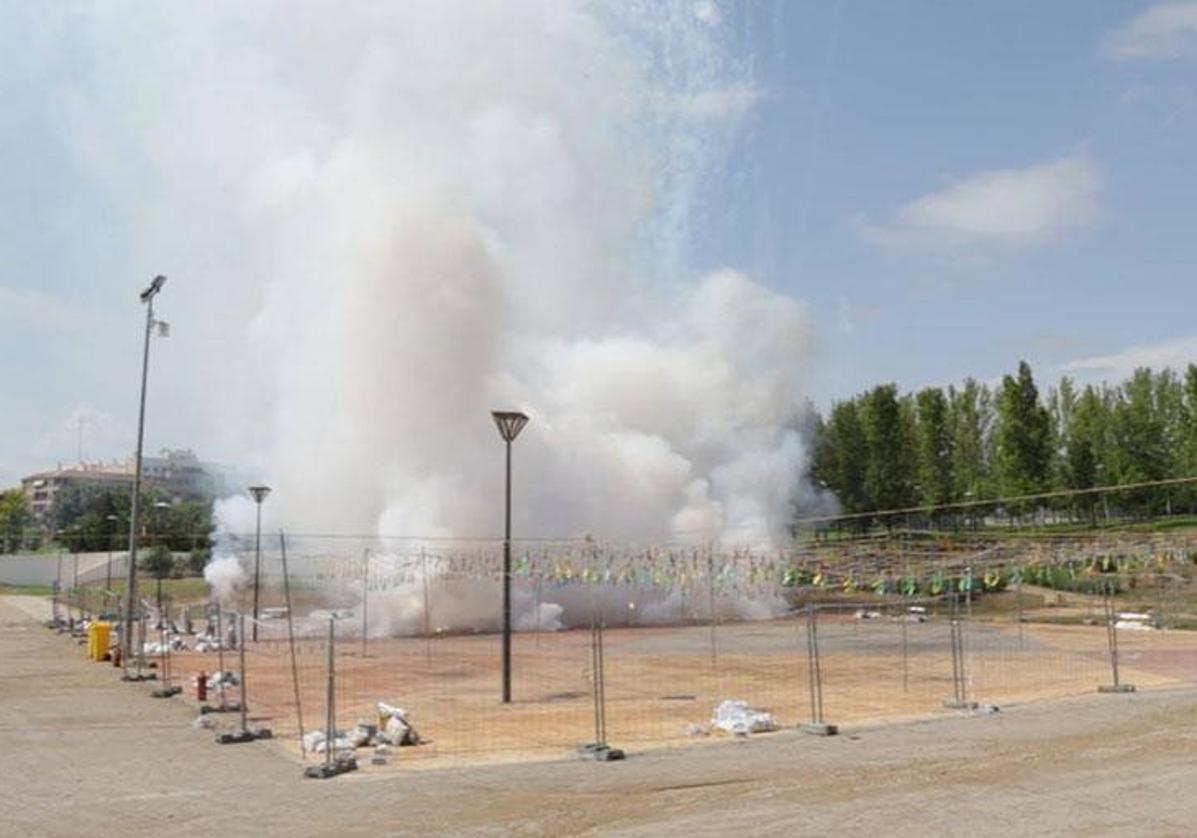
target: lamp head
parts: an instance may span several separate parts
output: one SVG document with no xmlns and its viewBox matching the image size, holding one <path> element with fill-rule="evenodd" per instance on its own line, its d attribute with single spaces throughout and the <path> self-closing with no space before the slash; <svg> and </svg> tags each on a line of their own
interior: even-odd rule
<svg viewBox="0 0 1197 838">
<path fill-rule="evenodd" d="M 149 286 L 139 295 L 142 302 L 147 302 L 160 291 L 166 280 L 166 276 L 158 275 L 153 280 Z"/>
<path fill-rule="evenodd" d="M 529 420 L 528 416 L 522 412 L 512 411 L 492 411 L 492 417 L 503 439 L 509 443 L 515 440 Z"/>
<path fill-rule="evenodd" d="M 256 503 L 261 504 L 269 494 L 272 491 L 270 487 L 262 485 L 248 486 L 248 490 Z"/>
</svg>

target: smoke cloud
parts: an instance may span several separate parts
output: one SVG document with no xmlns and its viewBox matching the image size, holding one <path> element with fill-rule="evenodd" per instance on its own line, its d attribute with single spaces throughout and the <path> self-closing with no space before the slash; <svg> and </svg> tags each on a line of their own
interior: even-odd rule
<svg viewBox="0 0 1197 838">
<path fill-rule="evenodd" d="M 87 43 L 95 66 L 89 80 L 63 98 L 82 162 L 96 179 L 144 200 L 134 218 L 146 259 L 173 278 L 159 305 L 191 350 L 171 367 L 188 392 L 166 381 L 154 398 L 186 400 L 211 451 L 274 486 L 269 517 L 297 530 L 436 536 L 495 535 L 502 531 L 503 453 L 489 410 L 524 409 L 532 421 L 515 445 L 516 530 L 518 534 L 763 543 L 781 532 L 799 492 L 806 447 L 795 426 L 812 344 L 804 305 L 735 270 L 694 271 L 689 223 L 709 180 L 760 102 L 746 57 L 730 47 L 730 16 L 718 3 L 566 2 L 562 0 L 414 0 L 400 4 L 219 3 L 121 9 L 118 3 L 54 14 L 57 23 Z M 230 528 L 253 509 L 243 504 L 221 510 Z"/>
<path fill-rule="evenodd" d="M 210 587 L 213 598 L 223 607 L 229 607 L 232 603 L 234 596 L 248 581 L 248 576 L 235 556 L 217 554 L 204 566 L 204 578 Z"/>
</svg>

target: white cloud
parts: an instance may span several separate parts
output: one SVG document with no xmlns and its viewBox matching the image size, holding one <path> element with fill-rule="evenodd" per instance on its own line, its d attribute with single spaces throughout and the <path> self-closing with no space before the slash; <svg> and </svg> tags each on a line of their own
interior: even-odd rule
<svg viewBox="0 0 1197 838">
<path fill-rule="evenodd" d="M 1091 225 L 1097 217 L 1103 177 L 1099 166 L 1087 154 L 1079 153 L 1020 169 L 989 170 L 976 173 L 937 192 L 929 193 L 899 207 L 887 223 L 860 225 L 863 237 L 881 245 L 941 249 L 952 249 L 977 246 L 1020 248 L 1045 244 L 1067 232 Z"/>
<path fill-rule="evenodd" d="M 1197 335 L 1174 339 L 1156 344 L 1135 346 L 1114 354 L 1082 358 L 1060 365 L 1061 373 L 1074 374 L 1083 378 L 1117 380 L 1127 377 L 1137 368 L 1148 367 L 1157 370 L 1170 367 L 1179 372 L 1190 363 L 1197 362 Z"/>
<path fill-rule="evenodd" d="M 1186 2 L 1161 3 L 1150 7 L 1135 17 L 1108 38 L 1105 45 L 1105 53 L 1111 57 L 1121 59 L 1174 59 L 1197 54 L 1197 2 L 1186 0 Z"/>
</svg>

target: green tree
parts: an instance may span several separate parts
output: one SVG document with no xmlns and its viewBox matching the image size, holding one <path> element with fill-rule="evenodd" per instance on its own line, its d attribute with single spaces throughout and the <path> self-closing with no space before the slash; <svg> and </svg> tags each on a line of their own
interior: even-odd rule
<svg viewBox="0 0 1197 838">
<path fill-rule="evenodd" d="M 1109 420 L 1106 401 L 1091 384 L 1082 391 L 1070 416 L 1065 435 L 1064 473 L 1065 487 L 1080 490 L 1093 488 L 1098 484 L 1101 464 L 1105 458 L 1106 446 L 1105 442 Z M 1092 520 L 1095 513 L 1097 498 L 1086 494 L 1075 504 L 1085 510 Z"/>
<path fill-rule="evenodd" d="M 1171 390 L 1175 379 L 1167 372 L 1155 377 L 1149 368 L 1140 368 L 1117 390 L 1110 425 L 1113 478 L 1119 484 L 1159 481 L 1168 477 L 1172 471 L 1173 445 L 1170 438 Z M 1132 505 L 1140 516 L 1161 510 L 1165 497 L 1164 492 L 1155 488 L 1146 488 L 1122 494 L 1122 502 Z"/>
<path fill-rule="evenodd" d="M 954 442 L 949 422 L 948 402 L 940 388 L 926 388 L 918 393 L 916 398 L 917 416 L 916 424 L 917 454 L 917 472 L 921 504 L 936 507 L 945 505 L 955 500 L 955 491 L 953 469 L 953 454 Z"/>
<path fill-rule="evenodd" d="M 865 471 L 867 455 L 867 446 L 858 404 L 854 399 L 835 403 L 820 435 L 812 475 L 818 484 L 834 492 L 840 503 L 842 511 L 849 514 L 867 511 L 872 508 L 865 486 Z"/>
<path fill-rule="evenodd" d="M 1177 417 L 1177 439 L 1178 453 L 1174 468 L 1177 477 L 1197 477 L 1197 364 L 1190 362 L 1185 371 L 1181 387 L 1182 393 L 1181 405 Z M 1182 488 L 1177 492 L 1178 501 L 1192 511 L 1197 507 L 1197 488 L 1190 485 Z"/>
<path fill-rule="evenodd" d="M 1022 360 L 1015 376 L 1004 376 L 998 399 L 995 456 L 1000 488 L 1004 495 L 1011 496 L 1039 493 L 1048 488 L 1051 474 L 1052 450 L 1050 416 L 1039 400 L 1039 396 L 1029 364 Z"/>
<path fill-rule="evenodd" d="M 953 435 L 952 468 L 955 496 L 965 500 L 978 500 L 992 495 L 989 452 L 990 434 L 993 421 L 992 395 L 987 388 L 968 377 L 960 389 L 950 388 L 949 393 L 950 423 Z"/>
<path fill-rule="evenodd" d="M 867 452 L 865 476 L 865 489 L 874 509 L 884 510 L 911 506 L 915 502 L 913 473 L 914 469 L 913 442 L 914 433 L 909 423 L 912 412 L 899 401 L 896 384 L 876 386 L 863 397 L 862 420 Z"/>
<path fill-rule="evenodd" d="M 156 544 L 141 560 L 141 569 L 159 580 L 169 577 L 174 567 L 173 556 L 168 546 L 164 544 Z"/>
<path fill-rule="evenodd" d="M 25 529 L 29 522 L 29 513 L 22 489 L 12 489 L 0 492 L 0 553 L 15 552 L 22 548 Z"/>
</svg>

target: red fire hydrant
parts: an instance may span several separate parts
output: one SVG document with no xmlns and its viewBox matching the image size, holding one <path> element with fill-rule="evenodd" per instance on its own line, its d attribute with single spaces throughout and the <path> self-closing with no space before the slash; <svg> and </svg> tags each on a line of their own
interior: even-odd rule
<svg viewBox="0 0 1197 838">
<path fill-rule="evenodd" d="M 208 678 L 207 673 L 201 671 L 196 675 L 195 682 L 195 687 L 196 697 L 198 701 L 206 701 L 207 697 L 207 684 Z"/>
</svg>

